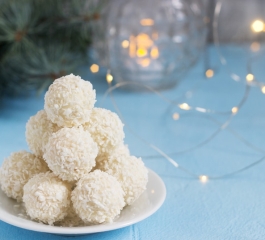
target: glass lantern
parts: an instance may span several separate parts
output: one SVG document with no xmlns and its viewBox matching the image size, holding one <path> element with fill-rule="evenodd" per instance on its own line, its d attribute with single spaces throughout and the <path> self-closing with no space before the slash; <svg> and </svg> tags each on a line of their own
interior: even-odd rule
<svg viewBox="0 0 265 240">
<path fill-rule="evenodd" d="M 105 19 L 97 26 L 98 32 L 95 47 L 102 62 L 108 66 L 116 82 L 127 82 L 126 87 L 131 89 L 142 90 L 146 90 L 143 85 L 156 89 L 164 89 L 173 87 L 196 61 L 205 43 L 207 30 L 204 22 L 205 18 L 203 2 L 199 0 L 138 0 L 112 0 L 109 4 L 104 13 Z M 100 38 L 99 32 L 103 32 L 105 36 Z"/>
</svg>

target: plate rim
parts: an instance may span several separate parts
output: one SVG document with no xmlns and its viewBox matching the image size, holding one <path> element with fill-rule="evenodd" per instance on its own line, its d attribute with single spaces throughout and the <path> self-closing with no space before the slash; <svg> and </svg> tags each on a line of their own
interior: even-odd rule
<svg viewBox="0 0 265 240">
<path fill-rule="evenodd" d="M 117 222 L 117 224 L 112 224 L 116 222 L 106 224 L 102 224 L 91 226 L 71 227 L 49 226 L 51 225 L 40 224 L 36 229 L 36 225 L 31 226 L 28 222 L 18 221 L 22 219 L 11 214 L 6 212 L 0 208 L 0 220 L 13 226 L 32 231 L 36 232 L 56 234 L 65 235 L 80 235 L 96 233 L 103 232 L 120 229 L 134 224 L 139 222 L 147 218 L 153 214 L 161 207 L 165 200 L 166 196 L 166 187 L 163 181 L 160 176 L 151 169 L 147 168 L 148 170 L 148 174 L 152 174 L 160 184 L 162 190 L 161 197 L 156 205 L 145 213 L 139 216 L 125 222 Z M 13 218 L 8 218 L 6 219 L 7 214 Z"/>
</svg>

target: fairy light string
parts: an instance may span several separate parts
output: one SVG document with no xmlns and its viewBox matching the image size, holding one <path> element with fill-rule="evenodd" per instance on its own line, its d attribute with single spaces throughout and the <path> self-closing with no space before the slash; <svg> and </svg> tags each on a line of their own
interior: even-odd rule
<svg viewBox="0 0 265 240">
<path fill-rule="evenodd" d="M 213 176 L 195 173 L 182 166 L 178 163 L 172 158 L 169 156 L 186 153 L 192 151 L 205 145 L 209 142 L 222 131 L 226 129 L 232 133 L 237 139 L 243 143 L 248 147 L 260 153 L 265 154 L 264 150 L 257 147 L 249 142 L 236 132 L 228 127 L 233 118 L 238 112 L 241 108 L 249 96 L 250 86 L 246 84 L 245 92 L 241 100 L 237 106 L 237 111 L 231 111 L 228 120 L 223 123 L 221 123 L 209 116 L 206 116 L 218 125 L 218 130 L 215 132 L 207 139 L 203 142 L 195 146 L 185 150 L 168 154 L 166 153 L 158 147 L 149 142 L 143 138 L 138 134 L 126 123 L 113 95 L 114 90 L 132 84 L 144 87 L 159 97 L 167 103 L 172 104 L 180 108 L 179 104 L 174 101 L 172 101 L 159 92 L 146 85 L 139 83 L 126 82 L 118 83 L 112 86 L 113 76 L 108 72 L 112 77 L 110 82 L 107 80 L 109 87 L 105 93 L 102 100 L 103 102 L 108 95 L 109 95 L 113 105 L 115 109 L 125 124 L 126 127 L 130 132 L 132 134 L 142 142 L 151 148 L 158 153 L 158 155 L 150 156 L 145 156 L 142 158 L 159 158 L 163 157 L 171 164 L 176 168 L 184 172 L 191 177 L 199 180 L 204 183 L 211 179 L 218 179 L 235 175 L 248 169 L 255 166 L 265 160 L 265 156 L 237 170 L 224 174 L 217 176 Z M 207 111 L 203 112 L 199 111 L 197 112 L 204 113 L 208 113 L 213 111 Z M 197 106 L 193 109 L 196 111 Z M 191 108 L 186 111 L 193 110 Z"/>
<path fill-rule="evenodd" d="M 214 13 L 213 26 L 213 34 L 214 44 L 217 50 L 218 55 L 221 63 L 225 68 L 228 72 L 231 78 L 236 81 L 245 81 L 240 76 L 232 71 L 228 65 L 226 59 L 222 53 L 220 46 L 220 43 L 218 31 L 218 26 L 220 14 L 222 7 L 222 2 L 218 1 L 216 5 Z M 247 74 L 245 77 L 246 83 L 252 86 L 256 86 L 260 88 L 262 93 L 265 94 L 265 84 L 257 80 L 255 74 L 253 74 L 252 66 L 253 62 L 262 54 L 257 54 L 257 55 L 249 59 L 247 65 L 246 70 L 247 68 Z M 249 26 L 253 33 L 260 34 L 265 32 L 265 23 L 262 19 L 257 19 L 252 22 L 253 23 Z M 251 51 L 256 53 L 260 51 L 260 43 L 256 41 L 253 41 L 250 46 Z"/>
<path fill-rule="evenodd" d="M 145 88 L 149 91 L 153 93 L 165 102 L 175 106 L 179 108 L 180 109 L 188 111 L 195 111 L 199 113 L 207 113 L 226 114 L 228 115 L 228 119 L 223 123 L 218 123 L 219 126 L 218 126 L 217 130 L 212 133 L 209 137 L 200 143 L 196 145 L 186 149 L 168 154 L 168 155 L 173 156 L 186 153 L 192 151 L 201 147 L 205 145 L 215 138 L 215 137 L 229 125 L 233 118 L 241 108 L 249 96 L 250 86 L 246 85 L 245 91 L 243 96 L 241 100 L 237 106 L 232 108 L 230 111 L 226 111 L 222 112 L 212 110 L 198 107 L 190 107 L 189 105 L 185 104 L 179 104 L 175 101 L 172 101 L 164 96 L 159 92 L 155 90 L 150 87 L 140 83 L 122 82 L 123 83 L 118 83 L 112 86 L 110 82 L 109 84 L 109 88 L 106 92 L 103 98 L 104 99 L 106 98 L 109 93 L 114 107 L 117 112 L 124 122 L 125 122 L 125 121 L 120 110 L 115 100 L 113 95 L 111 93 L 115 90 L 121 87 L 123 87 L 127 85 L 136 85 Z M 153 155 L 149 156 L 144 156 L 144 158 L 159 158 L 162 156 L 160 155 Z M 128 128 L 130 126 L 126 123 L 126 127 Z M 236 112 L 232 110 L 237 108 Z M 129 132 L 133 132 L 132 128 Z M 200 110 L 203 109 L 204 111 Z"/>
<path fill-rule="evenodd" d="M 253 65 L 255 61 L 259 60 L 259 58 L 264 57 L 264 54 L 260 53 L 261 54 L 256 54 L 258 55 L 251 57 L 253 58 L 250 58 L 247 64 L 247 68 L 248 72 L 252 74 L 253 76 L 253 81 L 249 82 L 249 86 L 250 85 L 254 87 L 259 87 L 262 93 L 265 94 L 265 83 L 259 80 L 255 74 L 254 73 L 253 69 Z"/>
<path fill-rule="evenodd" d="M 226 67 L 225 68 L 228 72 L 229 76 L 235 81 L 237 82 L 241 81 L 241 80 L 240 76 L 233 72 L 228 65 L 227 62 L 226 58 L 224 57 L 220 48 L 220 43 L 218 29 L 219 18 L 222 6 L 222 2 L 218 1 L 215 8 L 213 22 L 213 37 L 215 48 L 216 46 L 217 53 L 219 57 L 221 64 Z"/>
<path fill-rule="evenodd" d="M 109 88 L 105 93 L 102 100 L 103 101 L 109 96 L 114 107 L 121 119 L 125 124 L 125 126 L 130 132 L 134 136 L 157 153 L 157 155 L 143 156 L 142 157 L 151 159 L 164 157 L 172 166 L 184 172 L 191 177 L 199 180 L 203 183 L 207 182 L 211 179 L 219 179 L 233 176 L 249 169 L 259 164 L 265 160 L 265 150 L 254 145 L 230 127 L 229 126 L 231 122 L 241 109 L 244 104 L 248 99 L 251 87 L 256 86 L 260 87 L 262 92 L 265 94 L 265 84 L 258 81 L 252 70 L 253 59 L 248 61 L 247 68 L 248 75 L 243 79 L 229 68 L 226 58 L 224 57 L 220 48 L 220 44 L 218 32 L 218 23 L 222 5 L 222 2 L 217 2 L 215 9 L 213 23 L 213 31 L 214 43 L 221 63 L 228 72 L 230 77 L 235 81 L 244 83 L 245 88 L 244 93 L 241 99 L 237 105 L 226 111 L 218 111 L 213 109 L 209 109 L 198 106 L 192 106 L 185 102 L 181 102 L 180 100 L 172 100 L 163 95 L 163 94 L 148 86 L 139 82 L 121 82 L 113 85 L 114 78 L 110 70 L 107 71 L 106 78 Z M 210 120 L 216 124 L 217 128 L 208 138 L 196 145 L 183 150 L 177 151 L 170 153 L 166 153 L 161 149 L 143 138 L 131 128 L 125 120 L 116 102 L 113 92 L 118 89 L 129 85 L 132 85 L 144 88 L 157 96 L 163 101 L 171 106 L 176 107 L 181 111 L 196 112 Z M 210 142 L 224 130 L 227 131 L 238 139 L 242 143 L 249 148 L 263 155 L 261 158 L 234 171 L 216 176 L 195 173 L 184 167 L 178 163 L 170 156 L 174 156 L 190 152 L 202 147 Z M 215 72 L 210 66 L 205 71 L 205 75 L 208 79 L 214 76 Z M 193 92 L 201 87 L 203 83 L 199 83 L 192 89 L 184 93 L 180 99 L 188 94 Z M 212 115 L 226 115 L 227 119 L 223 123 L 215 119 Z M 260 45 L 256 42 L 252 42 L 251 47 L 258 53 Z M 173 119 L 177 121 L 181 115 L 178 111 L 172 114 Z M 258 26 L 258 22 L 251 26 L 253 29 Z M 257 58 L 258 55 L 254 57 Z"/>
</svg>

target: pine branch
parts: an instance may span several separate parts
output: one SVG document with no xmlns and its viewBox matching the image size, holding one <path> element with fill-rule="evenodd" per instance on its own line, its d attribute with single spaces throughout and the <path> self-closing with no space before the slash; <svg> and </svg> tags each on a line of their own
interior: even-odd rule
<svg viewBox="0 0 265 240">
<path fill-rule="evenodd" d="M 9 94 L 15 94 L 35 90 L 40 91 L 46 88 L 55 79 L 61 76 L 75 71 L 76 67 L 87 62 L 87 47 L 91 44 L 92 26 L 93 20 L 100 18 L 100 10 L 107 0 L 14 0 L 0 0 L 0 92 L 6 91 Z"/>
<path fill-rule="evenodd" d="M 1 71 L 5 78 L 9 77 L 11 81 L 6 82 L 6 86 L 9 90 L 12 90 L 15 94 L 19 93 L 22 89 L 28 91 L 35 89 L 39 91 L 43 90 L 57 78 L 70 73 L 74 72 L 77 67 L 84 62 L 84 60 L 79 53 L 74 53 L 68 49 L 61 45 L 56 43 L 47 43 L 40 46 L 40 42 L 38 46 L 28 52 L 24 52 L 20 55 L 17 55 L 13 57 L 8 59 L 2 67 Z"/>
</svg>

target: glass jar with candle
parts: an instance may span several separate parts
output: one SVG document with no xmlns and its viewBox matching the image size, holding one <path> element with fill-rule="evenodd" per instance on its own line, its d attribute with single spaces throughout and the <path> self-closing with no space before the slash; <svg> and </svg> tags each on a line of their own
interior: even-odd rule
<svg viewBox="0 0 265 240">
<path fill-rule="evenodd" d="M 106 10 L 105 34 L 106 42 L 106 55 L 108 59 L 108 66 L 116 82 L 127 82 L 126 87 L 131 89 L 146 90 L 143 85 L 157 89 L 164 89 L 172 87 L 177 83 L 197 59 L 201 50 L 205 44 L 206 32 L 206 28 L 204 22 L 204 8 L 201 0 L 131 0 L 112 0 Z"/>
</svg>

